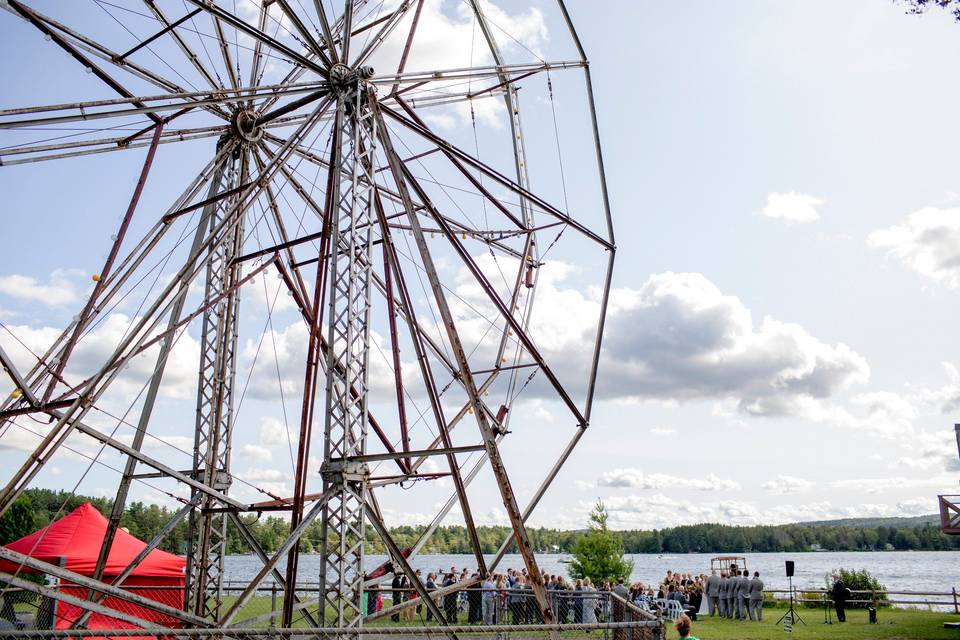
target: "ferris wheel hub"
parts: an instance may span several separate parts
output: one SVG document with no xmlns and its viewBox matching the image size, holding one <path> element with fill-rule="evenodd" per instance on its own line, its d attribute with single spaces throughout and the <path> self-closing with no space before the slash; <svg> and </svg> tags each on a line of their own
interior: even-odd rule
<svg viewBox="0 0 960 640">
<path fill-rule="evenodd" d="M 258 142 L 263 138 L 264 132 L 264 128 L 258 123 L 256 114 L 251 109 L 240 109 L 233 116 L 231 126 L 234 134 L 243 141 L 249 143 L 254 143 Z"/>
<path fill-rule="evenodd" d="M 370 66 L 360 66 L 355 68 L 351 68 L 346 65 L 341 63 L 336 63 L 330 68 L 329 75 L 330 86 L 333 92 L 342 95 L 350 94 L 361 89 L 374 74 L 374 68 Z"/>
</svg>

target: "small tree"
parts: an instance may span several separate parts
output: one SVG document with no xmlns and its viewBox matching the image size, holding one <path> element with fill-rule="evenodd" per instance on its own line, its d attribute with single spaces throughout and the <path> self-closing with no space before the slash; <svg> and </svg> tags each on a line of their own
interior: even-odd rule
<svg viewBox="0 0 960 640">
<path fill-rule="evenodd" d="M 30 498 L 24 494 L 17 499 L 0 519 L 0 546 L 16 540 L 33 532 L 35 527 L 35 520 L 33 507 Z"/>
<path fill-rule="evenodd" d="M 590 578 L 593 582 L 598 584 L 606 580 L 614 581 L 620 578 L 627 579 L 633 570 L 633 561 L 624 559 L 624 548 L 621 536 L 617 533 L 609 530 L 607 525 L 608 515 L 602 502 L 598 501 L 590 515 L 589 531 L 576 539 L 573 549 L 574 560 L 570 563 L 569 574 L 574 579 Z"/>
</svg>

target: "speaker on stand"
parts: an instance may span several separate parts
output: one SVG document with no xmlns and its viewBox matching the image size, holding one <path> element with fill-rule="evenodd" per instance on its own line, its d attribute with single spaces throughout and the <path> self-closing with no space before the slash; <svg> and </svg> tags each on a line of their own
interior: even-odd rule
<svg viewBox="0 0 960 640">
<path fill-rule="evenodd" d="M 797 622 L 805 625 L 806 624 L 798 614 L 795 609 L 795 593 L 792 581 L 795 569 L 795 563 L 791 560 L 785 560 L 785 572 L 789 582 L 789 608 L 781 618 L 777 621 L 777 626 L 783 622 L 787 621 L 784 625 L 785 630 L 792 631 L 792 625 Z"/>
</svg>

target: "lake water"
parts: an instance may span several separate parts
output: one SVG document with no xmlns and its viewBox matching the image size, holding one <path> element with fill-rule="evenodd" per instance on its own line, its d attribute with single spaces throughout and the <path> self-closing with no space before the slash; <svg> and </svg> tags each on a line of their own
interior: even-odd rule
<svg viewBox="0 0 960 640">
<path fill-rule="evenodd" d="M 745 553 L 750 571 L 759 571 L 768 589 L 786 589 L 788 584 L 784 568 L 784 560 L 794 560 L 796 564 L 794 584 L 799 590 L 808 587 L 824 587 L 824 575 L 837 568 L 866 569 L 891 591 L 915 591 L 948 592 L 955 587 L 960 588 L 960 551 L 915 551 L 911 552 L 837 552 L 795 553 Z M 683 573 L 709 573 L 710 559 L 718 554 L 635 554 L 631 582 L 658 583 L 669 569 Z M 412 566 L 426 572 L 476 566 L 472 555 L 420 555 L 411 561 Z M 262 566 L 257 557 L 248 555 L 226 557 L 225 580 L 249 581 Z M 537 559 L 542 572 L 567 576 L 569 554 L 538 554 Z M 319 555 L 304 555 L 300 559 L 300 573 L 302 581 L 315 581 L 319 571 Z M 524 564 L 518 554 L 508 554 L 496 569 L 521 568 Z M 386 556 L 368 556 L 369 568 L 373 569 L 385 561 Z"/>
</svg>

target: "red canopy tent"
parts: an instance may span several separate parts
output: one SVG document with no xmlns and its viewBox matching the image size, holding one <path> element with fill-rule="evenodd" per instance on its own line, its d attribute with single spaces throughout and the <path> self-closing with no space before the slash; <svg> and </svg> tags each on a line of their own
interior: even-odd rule
<svg viewBox="0 0 960 640">
<path fill-rule="evenodd" d="M 38 531 L 6 545 L 5 547 L 85 576 L 93 575 L 102 543 L 108 526 L 108 520 L 89 503 L 85 503 L 69 514 Z M 183 609 L 185 559 L 157 549 L 148 554 L 121 586 L 125 590 L 178 609 Z M 147 545 L 122 529 L 117 531 L 105 565 L 104 582 L 112 582 Z M 164 626 L 179 626 L 179 621 L 175 618 L 128 601 L 108 596 L 101 605 Z M 57 606 L 54 628 L 68 628 L 83 610 L 61 601 Z M 126 622 L 100 614 L 92 614 L 86 626 L 91 629 L 137 628 Z M 60 591 L 86 600 L 88 589 L 61 580 Z M 19 568 L 16 564 L 0 560 L 0 571 L 12 573 L 19 569 L 21 573 L 37 573 L 26 567 Z"/>
</svg>

